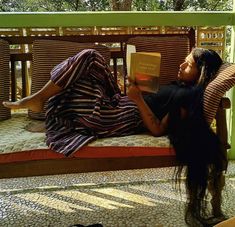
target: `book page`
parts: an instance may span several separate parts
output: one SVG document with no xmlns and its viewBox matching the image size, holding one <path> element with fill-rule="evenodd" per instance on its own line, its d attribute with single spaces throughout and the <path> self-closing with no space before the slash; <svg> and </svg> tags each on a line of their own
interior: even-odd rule
<svg viewBox="0 0 235 227">
<path fill-rule="evenodd" d="M 126 51 L 126 57 L 127 71 L 127 76 L 131 75 L 130 74 L 130 69 L 131 59 L 131 55 L 132 53 L 136 53 L 136 49 L 135 45 L 133 45 L 127 44 Z"/>
</svg>

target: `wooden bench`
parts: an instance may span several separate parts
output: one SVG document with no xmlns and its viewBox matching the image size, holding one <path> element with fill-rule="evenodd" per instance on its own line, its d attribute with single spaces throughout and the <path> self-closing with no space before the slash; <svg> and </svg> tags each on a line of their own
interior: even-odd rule
<svg viewBox="0 0 235 227">
<path fill-rule="evenodd" d="M 67 158 L 46 148 L 40 149 L 31 149 L 20 152 L 13 152 L 6 154 L 0 154 L 0 178 L 3 178 L 42 175 L 68 173 L 97 171 L 120 170 L 126 169 L 149 168 L 172 166 L 178 165 L 173 149 L 169 146 L 164 148 L 155 146 L 155 143 L 148 147 L 134 146 L 129 146 L 125 144 L 120 144 L 117 146 L 85 146 L 72 157 Z M 41 80 L 37 73 L 41 70 L 34 71 L 35 67 L 39 69 L 43 67 L 44 73 L 48 72 L 47 78 L 49 78 L 49 72 L 52 68 L 51 64 L 51 56 L 49 53 L 54 49 L 49 50 L 47 45 L 42 41 L 55 42 L 60 46 L 66 45 L 66 41 L 84 43 L 89 42 L 100 42 L 109 41 L 125 43 L 132 38 L 137 36 L 120 35 L 119 38 L 94 36 L 78 37 L 53 37 L 53 40 L 47 40 L 50 38 L 43 37 L 34 41 L 34 37 L 25 37 L 23 41 L 16 41 L 20 43 L 27 41 L 29 43 L 35 41 L 33 56 L 34 61 L 33 76 L 32 80 L 36 79 Z M 230 108 L 230 103 L 228 99 L 223 99 L 217 113 L 216 118 L 217 131 L 224 146 L 225 154 L 228 147 L 225 108 Z M 191 35 L 156 35 L 153 37 L 161 39 L 164 46 L 164 39 L 170 38 L 183 39 L 187 47 L 184 54 L 177 55 L 179 62 L 183 60 L 189 52 L 195 42 L 190 40 Z M 67 46 L 66 52 L 76 51 L 76 44 Z M 37 118 L 34 113 L 30 113 L 30 117 Z M 42 53 L 49 55 L 47 60 Z M 11 39 L 7 38 L 10 43 L 16 38 Z M 124 49 L 119 53 L 124 54 Z M 164 67 L 168 67 L 164 62 L 163 65 Z M 172 73 L 178 75 L 177 71 Z M 167 72 L 167 68 L 162 69 Z M 44 78 L 44 83 L 48 79 Z M 44 113 L 41 114 L 43 119 Z"/>
</svg>

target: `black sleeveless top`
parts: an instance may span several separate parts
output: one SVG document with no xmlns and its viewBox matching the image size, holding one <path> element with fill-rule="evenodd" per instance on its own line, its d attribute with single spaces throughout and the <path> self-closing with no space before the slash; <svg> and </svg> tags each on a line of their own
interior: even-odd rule
<svg viewBox="0 0 235 227">
<path fill-rule="evenodd" d="M 180 82 L 176 81 L 168 85 L 161 86 L 159 90 L 155 93 L 144 94 L 143 96 L 146 103 L 150 108 L 157 118 L 160 120 L 168 113 L 174 109 L 183 107 L 184 108 L 192 111 L 194 109 L 193 106 L 195 104 L 195 100 L 200 94 L 201 89 L 197 87 L 190 86 Z"/>
</svg>

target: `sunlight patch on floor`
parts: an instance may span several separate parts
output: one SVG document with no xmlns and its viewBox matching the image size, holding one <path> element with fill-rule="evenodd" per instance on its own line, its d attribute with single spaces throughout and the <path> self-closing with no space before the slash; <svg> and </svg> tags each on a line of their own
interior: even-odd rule
<svg viewBox="0 0 235 227">
<path fill-rule="evenodd" d="M 121 189 L 107 188 L 104 188 L 100 189 L 93 189 L 93 191 L 94 191 L 105 194 L 117 197 L 122 199 L 125 200 L 149 206 L 155 206 L 156 204 L 155 205 L 156 200 L 150 198 L 145 196 L 139 195 L 132 193 L 120 190 Z"/>
<path fill-rule="evenodd" d="M 166 198 L 169 199 L 175 200 L 179 201 L 184 202 L 186 201 L 186 197 L 184 193 L 181 194 L 181 196 L 177 190 L 173 191 L 169 189 L 167 191 L 164 189 L 160 189 L 158 188 L 155 193 L 158 197 L 162 197 L 162 202 L 165 203 L 166 203 Z M 143 191 L 143 192 L 152 193 L 153 193 L 153 189 L 148 188 L 144 187 L 132 186 L 130 188 Z M 158 202 L 160 202 L 159 200 Z"/>
<path fill-rule="evenodd" d="M 89 194 L 83 192 L 75 191 L 70 191 L 71 193 L 71 197 L 75 200 L 81 201 L 86 203 L 100 207 L 107 209 L 118 209 L 118 207 L 134 208 L 132 206 L 121 203 L 107 199 L 102 198 Z M 69 197 L 69 193 L 65 191 L 60 191 L 62 192 L 56 192 L 56 194 L 62 195 L 68 197 Z"/>
<path fill-rule="evenodd" d="M 39 205 L 43 205 L 43 206 L 58 210 L 63 211 L 61 212 L 71 213 L 76 211 L 73 208 L 77 209 L 82 210 L 92 211 L 92 209 L 81 206 L 68 202 L 64 201 L 54 198 L 53 199 L 47 196 L 42 195 L 37 193 L 26 193 L 28 194 L 21 195 L 17 195 L 17 197 L 33 202 Z"/>
</svg>

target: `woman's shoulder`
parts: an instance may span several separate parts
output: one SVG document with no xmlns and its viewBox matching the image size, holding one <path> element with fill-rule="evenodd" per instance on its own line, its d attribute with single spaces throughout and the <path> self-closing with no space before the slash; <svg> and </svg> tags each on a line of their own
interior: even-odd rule
<svg viewBox="0 0 235 227">
<path fill-rule="evenodd" d="M 160 86 L 158 91 L 155 93 L 149 93 L 144 95 L 144 97 L 149 98 L 172 97 L 173 99 L 174 95 L 176 98 L 184 98 L 188 96 L 190 97 L 192 96 L 196 96 L 194 95 L 199 94 L 203 91 L 201 87 L 202 86 L 195 86 L 189 85 L 179 81 L 174 81 L 170 83 L 169 84 Z"/>
<path fill-rule="evenodd" d="M 170 84 L 170 86 L 171 88 L 181 92 L 184 93 L 188 94 L 190 93 L 194 94 L 195 93 L 202 93 L 203 91 L 203 87 L 200 85 L 195 85 L 187 84 L 183 82 L 179 81 L 175 81 Z"/>
</svg>

